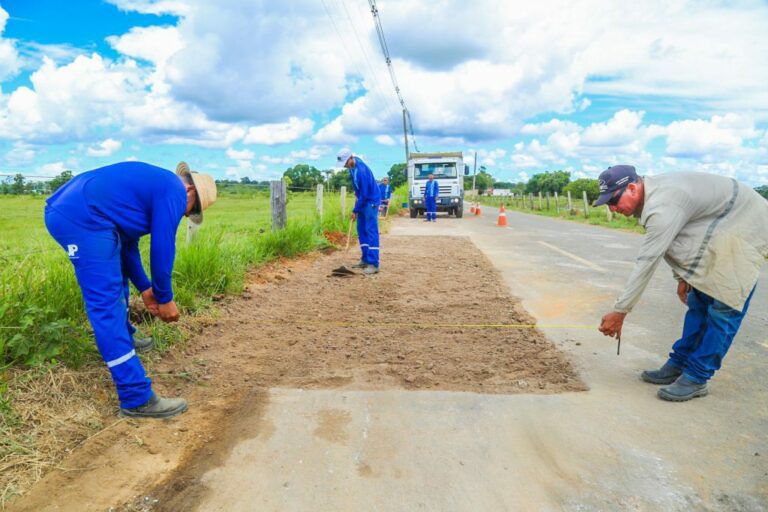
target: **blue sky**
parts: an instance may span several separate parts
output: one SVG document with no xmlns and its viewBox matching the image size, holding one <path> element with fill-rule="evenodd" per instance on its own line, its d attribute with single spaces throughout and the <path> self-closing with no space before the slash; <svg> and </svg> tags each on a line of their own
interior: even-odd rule
<svg viewBox="0 0 768 512">
<path fill-rule="evenodd" d="M 367 0 L 294 0 L 287 2 L 176 0 L 0 0 L 0 173 L 53 176 L 68 168 L 78 172 L 133 158 L 173 169 L 180 159 L 217 177 L 273 179 L 291 165 L 305 162 L 322 169 L 332 167 L 336 151 L 346 145 L 365 158 L 379 177 L 403 158 L 401 110 L 381 54 Z M 473 152 L 497 179 L 522 182 L 537 172 L 565 169 L 577 177 L 595 177 L 605 167 L 618 163 L 633 163 L 641 174 L 699 170 L 735 177 L 754 186 L 768 183 L 768 3 L 758 0 L 609 2 L 605 0 L 478 1 L 381 0 L 377 3 L 400 88 L 412 117 L 418 148 L 423 151 L 464 151 L 470 161 Z"/>
</svg>

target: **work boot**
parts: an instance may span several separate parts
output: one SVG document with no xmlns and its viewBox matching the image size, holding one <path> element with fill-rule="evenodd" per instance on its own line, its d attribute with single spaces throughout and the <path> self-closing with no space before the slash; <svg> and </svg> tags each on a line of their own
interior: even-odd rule
<svg viewBox="0 0 768 512">
<path fill-rule="evenodd" d="M 154 340 L 150 336 L 146 338 L 134 338 L 134 348 L 137 353 L 146 353 L 154 348 Z"/>
<path fill-rule="evenodd" d="M 178 415 L 186 411 L 188 407 L 185 399 L 179 398 L 163 398 L 159 397 L 153 393 L 149 401 L 143 405 L 129 409 L 121 408 L 119 413 L 123 416 L 138 418 L 170 418 Z"/>
<path fill-rule="evenodd" d="M 682 369 L 667 362 L 659 370 L 647 370 L 642 372 L 641 377 L 644 381 L 654 384 L 665 385 L 672 384 L 681 375 L 683 371 Z"/>
<path fill-rule="evenodd" d="M 363 275 L 371 275 L 376 274 L 379 272 L 379 268 L 370 264 L 363 269 Z"/>
<path fill-rule="evenodd" d="M 351 265 L 351 268 L 355 268 L 364 269 L 368 264 L 365 262 L 361 260 L 358 263 Z"/>
<path fill-rule="evenodd" d="M 693 381 L 684 375 L 682 375 L 670 386 L 659 389 L 658 393 L 658 397 L 664 400 L 677 402 L 686 401 L 696 397 L 705 396 L 708 394 L 707 382 L 700 384 Z"/>
</svg>

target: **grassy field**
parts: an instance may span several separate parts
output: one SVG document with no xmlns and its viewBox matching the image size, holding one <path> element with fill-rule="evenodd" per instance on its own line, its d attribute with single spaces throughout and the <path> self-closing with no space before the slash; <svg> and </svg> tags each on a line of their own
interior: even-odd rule
<svg viewBox="0 0 768 512">
<path fill-rule="evenodd" d="M 588 218 L 584 213 L 584 205 L 581 199 L 572 201 L 573 210 L 569 211 L 566 197 L 558 197 L 559 211 L 552 196 L 547 203 L 546 197 L 542 198 L 541 205 L 537 196 L 533 197 L 533 210 L 528 197 L 522 199 L 517 198 L 494 196 L 478 196 L 480 197 L 467 199 L 472 202 L 479 201 L 481 205 L 498 208 L 503 204 L 506 210 L 518 211 L 530 214 L 561 218 L 567 220 L 625 230 L 641 233 L 645 232 L 643 227 L 639 225 L 636 219 L 617 214 L 612 215 L 610 220 L 606 206 L 588 208 Z"/>
<path fill-rule="evenodd" d="M 0 367 L 17 364 L 31 366 L 60 361 L 75 368 L 94 355 L 94 346 L 73 270 L 64 253 L 47 233 L 43 220 L 45 198 L 28 196 L 0 196 L 0 349 Z M 177 251 L 173 280 L 175 300 L 184 313 L 193 314 L 207 308 L 215 294 L 237 293 L 242 290 L 244 277 L 248 268 L 282 257 L 292 257 L 330 246 L 324 234 L 328 232 L 346 232 L 354 197 L 350 195 L 346 198 L 346 212 L 342 215 L 338 193 L 326 193 L 322 220 L 317 214 L 314 193 L 290 193 L 287 207 L 288 225 L 284 231 L 272 232 L 268 191 L 245 194 L 221 194 L 218 201 L 205 215 L 205 222 L 192 244 L 186 245 L 186 220 L 182 220 L 177 235 Z M 176 340 L 182 335 L 173 327 L 151 320 L 141 330 L 167 340 Z M 148 265 L 149 240 L 146 236 L 141 243 L 143 261 Z"/>
</svg>

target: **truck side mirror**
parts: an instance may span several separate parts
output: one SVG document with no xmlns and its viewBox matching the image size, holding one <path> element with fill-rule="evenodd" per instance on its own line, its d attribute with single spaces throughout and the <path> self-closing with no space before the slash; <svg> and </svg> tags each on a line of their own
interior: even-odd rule
<svg viewBox="0 0 768 512">
<path fill-rule="evenodd" d="M 464 164 L 464 175 L 467 176 L 469 175 L 469 166 L 466 164 Z"/>
</svg>

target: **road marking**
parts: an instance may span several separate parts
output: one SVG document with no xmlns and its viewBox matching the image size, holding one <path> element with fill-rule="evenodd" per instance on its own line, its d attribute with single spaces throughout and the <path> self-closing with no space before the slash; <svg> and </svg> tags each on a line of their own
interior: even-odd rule
<svg viewBox="0 0 768 512">
<path fill-rule="evenodd" d="M 607 270 L 587 260 L 566 251 L 546 242 L 542 241 L 537 242 L 557 252 L 582 264 L 600 272 L 607 272 Z"/>
</svg>

